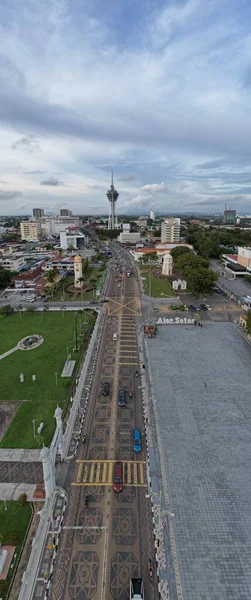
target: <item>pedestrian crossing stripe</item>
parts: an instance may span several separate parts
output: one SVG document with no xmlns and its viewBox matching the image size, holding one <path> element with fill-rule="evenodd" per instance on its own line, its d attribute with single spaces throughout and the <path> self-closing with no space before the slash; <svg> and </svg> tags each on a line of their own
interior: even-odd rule
<svg viewBox="0 0 251 600">
<path fill-rule="evenodd" d="M 77 460 L 78 470 L 76 482 L 72 482 L 72 486 L 95 486 L 99 485 L 108 486 L 113 485 L 114 481 L 114 465 L 116 460 L 85 461 Z M 122 462 L 123 476 L 123 486 L 128 486 L 147 487 L 145 473 L 145 461 L 119 461 Z"/>
</svg>

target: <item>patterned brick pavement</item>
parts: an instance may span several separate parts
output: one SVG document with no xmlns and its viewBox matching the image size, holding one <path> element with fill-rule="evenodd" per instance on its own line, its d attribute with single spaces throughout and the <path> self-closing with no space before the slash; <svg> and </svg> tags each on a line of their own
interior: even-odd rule
<svg viewBox="0 0 251 600">
<path fill-rule="evenodd" d="M 122 357 L 123 344 L 129 344 L 126 335 L 120 336 L 122 323 L 121 316 L 114 315 L 108 320 L 104 334 L 105 341 L 97 368 L 97 373 L 93 383 L 84 426 L 87 436 L 87 443 L 78 448 L 77 464 L 71 468 L 68 480 L 68 504 L 63 534 L 60 541 L 59 551 L 49 596 L 50 600 L 66 600 L 70 599 L 83 600 L 129 600 L 129 578 L 134 575 L 142 576 L 144 580 L 147 600 L 153 600 L 157 597 L 156 574 L 155 567 L 153 582 L 148 579 L 148 559 L 150 555 L 154 563 L 154 544 L 152 528 L 152 517 L 146 497 L 145 439 L 142 435 L 143 449 L 139 457 L 134 455 L 132 430 L 136 426 L 141 427 L 143 433 L 143 415 L 140 392 L 135 384 L 134 370 L 138 365 L 134 358 L 131 364 L 118 365 Z M 123 460 L 125 486 L 120 494 L 115 494 L 113 490 L 114 461 L 118 459 Z M 120 408 L 118 404 L 118 389 L 133 389 L 133 399 L 127 398 L 127 406 Z M 111 382 L 111 392 L 109 397 L 103 397 L 101 393 L 102 380 Z M 130 336 L 136 339 L 135 321 L 130 321 Z M 114 343 L 111 335 L 118 331 L 119 341 Z M 133 285 L 130 279 L 127 285 Z M 131 310 L 125 309 L 129 315 Z M 105 472 L 104 464 L 108 467 Z"/>
</svg>

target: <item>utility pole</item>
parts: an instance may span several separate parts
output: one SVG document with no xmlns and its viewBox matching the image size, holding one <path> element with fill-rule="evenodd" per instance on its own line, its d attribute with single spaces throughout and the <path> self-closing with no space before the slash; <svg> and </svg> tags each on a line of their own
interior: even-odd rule
<svg viewBox="0 0 251 600">
<path fill-rule="evenodd" d="M 77 332 L 78 334 L 77 329 L 77 312 L 75 312 L 75 351 L 78 351 L 78 341 Z"/>
<path fill-rule="evenodd" d="M 149 326 L 151 323 L 151 261 L 149 264 Z"/>
</svg>

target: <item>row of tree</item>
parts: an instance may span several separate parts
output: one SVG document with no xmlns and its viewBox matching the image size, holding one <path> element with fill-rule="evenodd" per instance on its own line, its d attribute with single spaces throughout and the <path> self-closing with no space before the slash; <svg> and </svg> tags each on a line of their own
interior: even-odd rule
<svg viewBox="0 0 251 600">
<path fill-rule="evenodd" d="M 211 226 L 207 229 L 202 229 L 200 226 L 188 223 L 187 226 L 182 228 L 181 233 L 187 242 L 193 246 L 199 255 L 205 258 L 219 258 L 222 254 L 234 252 L 236 246 L 243 245 L 251 245 L 251 230 L 241 230 L 233 227 L 231 230 L 221 229 L 215 229 Z"/>
<path fill-rule="evenodd" d="M 171 252 L 173 258 L 175 269 L 179 271 L 186 280 L 189 291 L 196 297 L 210 293 L 217 280 L 217 274 L 209 268 L 209 263 L 207 259 L 197 255 L 188 248 L 184 246 L 174 248 Z"/>
</svg>

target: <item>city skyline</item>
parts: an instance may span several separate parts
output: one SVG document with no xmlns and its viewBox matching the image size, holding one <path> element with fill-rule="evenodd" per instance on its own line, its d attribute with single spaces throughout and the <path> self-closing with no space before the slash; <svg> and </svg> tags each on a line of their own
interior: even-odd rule
<svg viewBox="0 0 251 600">
<path fill-rule="evenodd" d="M 58 212 L 65 207 L 77 214 L 108 214 L 106 193 L 112 168 L 120 195 L 116 208 L 118 214 L 148 213 L 151 207 L 155 212 L 178 214 L 189 212 L 200 213 L 222 213 L 226 202 L 240 213 L 250 212 L 251 189 L 250 122 L 249 116 L 251 75 L 249 58 L 251 45 L 249 27 L 251 7 L 247 1 L 226 0 L 204 3 L 200 0 L 146 1 L 136 5 L 132 1 L 118 3 L 108 0 L 104 9 L 98 1 L 77 0 L 73 3 L 68 0 L 23 1 L 9 0 L 7 7 L 2 6 L 0 79 L 1 83 L 0 115 L 1 159 L 0 182 L 0 214 L 30 214 L 34 206 L 39 206 L 47 212 Z"/>
</svg>

